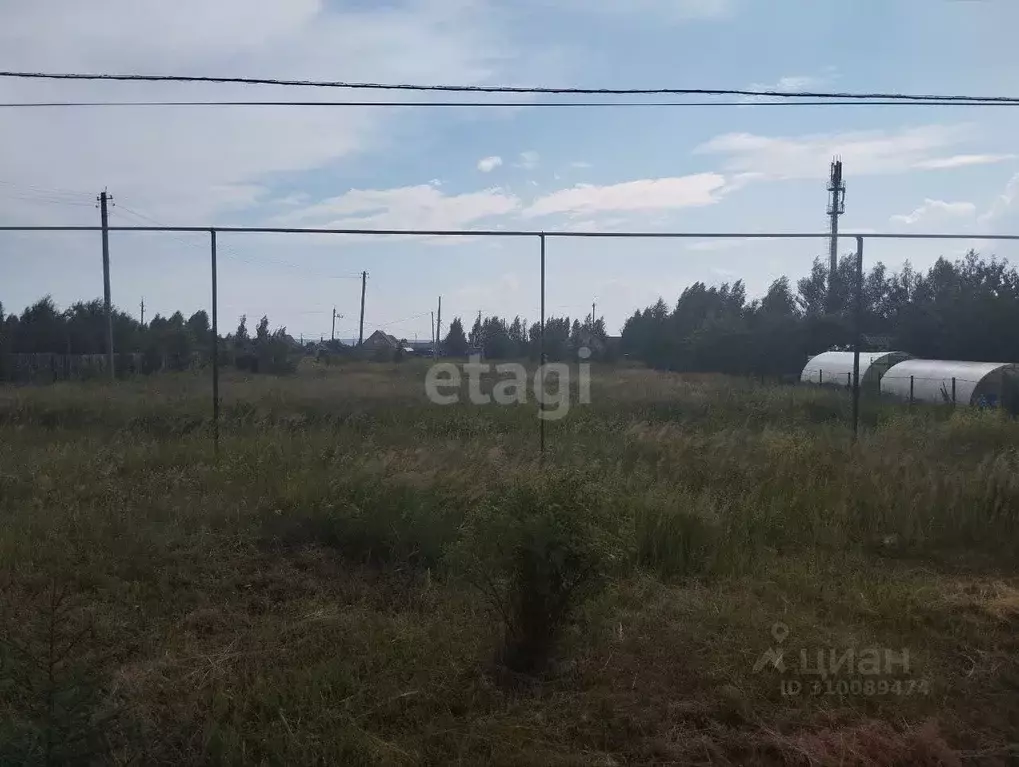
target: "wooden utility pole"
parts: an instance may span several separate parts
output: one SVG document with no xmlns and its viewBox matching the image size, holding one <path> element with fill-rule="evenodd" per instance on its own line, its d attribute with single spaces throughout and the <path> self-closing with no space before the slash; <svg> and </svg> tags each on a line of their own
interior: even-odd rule
<svg viewBox="0 0 1019 767">
<path fill-rule="evenodd" d="M 219 384 L 219 348 L 218 321 L 218 276 L 217 253 L 217 232 L 213 228 L 210 232 L 211 276 L 212 300 L 212 326 L 211 330 L 212 340 L 213 394 L 213 413 L 214 453 L 218 461 L 219 453 L 219 423 L 220 407 Z"/>
<path fill-rule="evenodd" d="M 362 271 L 362 285 L 360 309 L 359 340 L 358 344 L 360 347 L 363 343 L 364 315 L 365 299 L 366 285 L 367 271 Z"/>
<path fill-rule="evenodd" d="M 144 298 L 142 298 L 140 306 L 140 324 L 144 326 L 145 320 L 145 305 Z"/>
<path fill-rule="evenodd" d="M 435 356 L 439 357 L 439 348 L 441 345 L 441 319 L 442 297 L 439 295 L 438 302 L 438 311 L 436 317 L 436 333 Z"/>
<path fill-rule="evenodd" d="M 99 194 L 102 234 L 102 253 L 104 288 L 104 309 L 106 320 L 106 346 L 107 362 L 111 379 L 115 378 L 111 295 L 110 276 L 109 241 L 108 202 L 112 199 L 105 190 Z"/>
<path fill-rule="evenodd" d="M 332 313 L 332 321 L 331 340 L 335 342 L 335 323 L 337 318 L 343 319 L 345 315 L 337 314 L 336 308 L 334 305 Z"/>
</svg>

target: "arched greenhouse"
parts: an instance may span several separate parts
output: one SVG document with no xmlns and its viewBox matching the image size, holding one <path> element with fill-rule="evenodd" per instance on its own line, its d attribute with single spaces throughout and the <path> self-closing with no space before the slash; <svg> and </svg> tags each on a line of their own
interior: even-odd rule
<svg viewBox="0 0 1019 767">
<path fill-rule="evenodd" d="M 810 359 L 801 374 L 801 381 L 807 383 L 851 386 L 854 363 L 854 352 L 830 351 L 819 354 Z M 892 352 L 860 352 L 859 364 L 861 388 L 877 392 L 883 375 L 897 364 L 911 357 L 907 353 L 891 351 Z"/>
<path fill-rule="evenodd" d="M 1019 394 L 1019 365 L 1008 363 L 909 359 L 893 366 L 881 379 L 881 392 L 910 401 L 996 407 L 1013 402 Z"/>
</svg>

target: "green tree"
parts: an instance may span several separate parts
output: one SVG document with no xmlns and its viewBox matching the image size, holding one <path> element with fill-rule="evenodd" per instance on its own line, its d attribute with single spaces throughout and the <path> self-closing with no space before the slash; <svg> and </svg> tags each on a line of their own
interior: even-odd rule
<svg viewBox="0 0 1019 767">
<path fill-rule="evenodd" d="M 447 355 L 455 357 L 462 357 L 467 355 L 468 351 L 468 340 L 465 334 L 462 322 L 460 317 L 456 317 L 451 323 L 446 338 L 442 343 L 443 351 Z"/>
<path fill-rule="evenodd" d="M 468 340 L 469 346 L 473 349 L 478 349 L 482 347 L 484 342 L 483 327 L 480 315 L 478 316 L 468 336 Z"/>
<path fill-rule="evenodd" d="M 514 356 L 515 347 L 510 337 L 509 329 L 503 319 L 496 317 L 490 317 L 485 320 L 482 326 L 481 336 L 483 353 L 486 358 L 503 359 Z"/>
<path fill-rule="evenodd" d="M 246 315 L 242 315 L 239 321 L 239 324 L 234 335 L 236 345 L 241 345 L 249 340 L 248 332 L 246 326 Z"/>
<path fill-rule="evenodd" d="M 205 310 L 198 310 L 187 321 L 187 326 L 195 339 L 200 342 L 205 343 L 211 331 L 209 317 Z"/>
<path fill-rule="evenodd" d="M 65 321 L 62 315 L 57 309 L 51 297 L 47 295 L 23 311 L 18 324 L 18 333 L 15 339 L 15 351 L 29 353 L 56 353 L 66 349 L 66 334 Z"/>
<path fill-rule="evenodd" d="M 760 302 L 760 314 L 770 318 L 792 318 L 799 315 L 796 299 L 791 290 L 788 278 L 784 276 L 772 282 L 766 294 Z"/>
<path fill-rule="evenodd" d="M 267 316 L 263 316 L 260 321 L 256 329 L 256 334 L 255 341 L 257 345 L 265 344 L 268 340 L 270 335 L 269 326 L 269 321 Z"/>
</svg>

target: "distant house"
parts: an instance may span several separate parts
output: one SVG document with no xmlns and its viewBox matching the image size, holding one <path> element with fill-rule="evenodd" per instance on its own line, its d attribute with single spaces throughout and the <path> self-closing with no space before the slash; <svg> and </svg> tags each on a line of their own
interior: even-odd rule
<svg viewBox="0 0 1019 767">
<path fill-rule="evenodd" d="M 400 347 L 400 343 L 398 339 L 393 336 L 377 330 L 364 340 L 362 348 L 367 351 L 394 351 Z"/>
</svg>

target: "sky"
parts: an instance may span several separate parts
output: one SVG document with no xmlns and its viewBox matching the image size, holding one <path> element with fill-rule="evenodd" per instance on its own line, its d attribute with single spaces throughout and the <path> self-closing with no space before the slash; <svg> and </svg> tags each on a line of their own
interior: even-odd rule
<svg viewBox="0 0 1019 767">
<path fill-rule="evenodd" d="M 842 232 L 944 232 L 973 234 L 973 241 L 868 241 L 864 261 L 926 268 L 940 256 L 957 259 L 967 248 L 1019 261 L 1014 245 L 979 240 L 979 235 L 1019 232 L 1019 108 L 781 106 L 753 103 L 705 107 L 534 108 L 527 105 L 549 97 L 519 97 L 520 105 L 506 108 L 231 107 L 0 109 L 0 225 L 92 225 L 100 222 L 95 197 L 105 187 L 113 197 L 113 225 L 256 226 L 574 231 L 825 231 L 829 163 L 842 156 L 847 190 Z M 177 0 L 174 4 L 152 0 L 0 0 L 0 69 L 260 77 L 434 84 L 869 91 L 1015 96 L 1019 62 L 1013 52 L 1019 6 L 1006 0 L 618 0 Z M 412 340 L 431 338 L 431 313 L 442 295 L 443 330 L 455 315 L 470 324 L 478 313 L 537 320 L 539 312 L 539 250 L 536 238 L 435 238 L 225 234 L 219 237 L 220 328 L 226 334 L 244 313 L 252 327 L 263 314 L 296 337 L 330 337 L 335 306 L 337 338 L 357 337 L 362 270 L 368 272 L 364 336 L 377 329 Z M 824 240 L 603 240 L 549 238 L 547 245 L 547 313 L 584 318 L 594 305 L 614 333 L 632 312 L 661 298 L 672 305 L 687 284 L 745 280 L 749 296 L 761 296 L 775 277 L 801 278 L 828 248 Z M 113 303 L 134 315 L 194 311 L 211 307 L 208 234 L 113 233 L 110 238 Z M 103 295 L 101 247 L 98 233 L 0 233 L 0 301 L 10 313 L 49 293 L 59 306 Z M 184 99 L 344 99 L 351 93 L 318 89 L 170 83 L 62 82 L 0 79 L 0 101 Z M 431 98 L 428 94 L 360 92 L 358 99 Z"/>
</svg>

